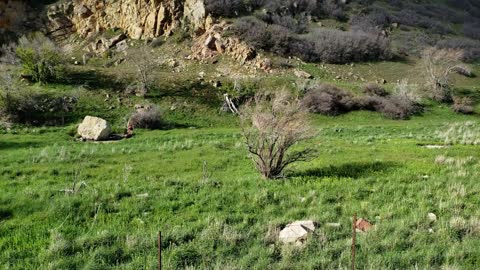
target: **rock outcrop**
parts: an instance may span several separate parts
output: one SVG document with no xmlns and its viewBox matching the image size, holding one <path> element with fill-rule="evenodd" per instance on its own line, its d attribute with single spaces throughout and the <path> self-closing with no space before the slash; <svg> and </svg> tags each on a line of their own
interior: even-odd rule
<svg viewBox="0 0 480 270">
<path fill-rule="evenodd" d="M 163 35 L 167 36 L 173 33 L 183 22 L 196 29 L 205 27 L 205 9 L 203 0 L 121 0 L 115 1 L 93 0 L 73 0 L 50 6 L 48 12 L 48 16 L 51 22 L 50 28 L 52 32 L 60 31 L 63 29 L 67 29 L 78 34 L 82 37 L 87 37 L 92 36 L 99 32 L 109 29 L 120 29 L 132 39 L 148 39 Z"/>
<path fill-rule="evenodd" d="M 223 34 L 229 29 L 230 25 L 225 21 L 215 24 L 212 21 L 210 17 L 208 17 L 205 31 L 201 32 L 194 38 L 195 42 L 194 46 L 192 48 L 192 54 L 188 57 L 191 59 L 202 60 L 225 54 L 235 59 L 243 65 L 248 64 L 253 67 L 267 71 L 271 71 L 271 62 L 270 60 L 259 55 L 254 47 L 250 46 L 236 37 L 232 36 L 224 37 Z"/>
<path fill-rule="evenodd" d="M 112 131 L 110 126 L 108 122 L 101 118 L 90 116 L 86 116 L 83 121 L 78 128 L 78 134 L 83 138 L 81 139 L 99 141 L 108 139 Z"/>
</svg>

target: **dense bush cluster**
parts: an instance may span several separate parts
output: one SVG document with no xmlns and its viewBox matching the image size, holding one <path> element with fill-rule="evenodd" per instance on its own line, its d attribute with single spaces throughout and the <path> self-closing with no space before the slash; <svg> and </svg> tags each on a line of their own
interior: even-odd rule
<svg viewBox="0 0 480 270">
<path fill-rule="evenodd" d="M 365 94 L 369 96 L 377 96 L 384 97 L 388 95 L 389 94 L 385 89 L 385 88 L 380 85 L 376 83 L 368 83 L 363 86 L 362 91 Z"/>
<path fill-rule="evenodd" d="M 464 24 L 462 31 L 465 36 L 470 38 L 480 40 L 480 22 L 475 22 L 477 23 L 468 23 Z"/>
<path fill-rule="evenodd" d="M 342 63 L 366 61 L 386 60 L 392 58 L 389 40 L 378 35 L 369 34 L 361 32 L 347 32 L 336 30 L 321 29 L 316 31 L 309 36 L 307 40 L 314 44 L 314 49 L 312 53 L 311 60 L 318 61 L 322 61 L 330 63 Z"/>
<path fill-rule="evenodd" d="M 421 15 L 414 11 L 415 10 L 404 9 L 395 14 L 393 20 L 394 21 L 403 25 L 422 28 L 426 29 L 430 32 L 438 34 L 449 34 L 454 31 L 448 26 L 443 24 L 436 19 L 432 19 L 432 18 Z"/>
<path fill-rule="evenodd" d="M 319 84 L 321 85 L 316 85 L 311 89 L 308 90 L 302 101 L 302 105 L 312 113 L 318 113 L 333 116 L 359 109 L 359 103 L 357 99 L 350 93 L 335 86 L 327 84 Z"/>
<path fill-rule="evenodd" d="M 473 102 L 471 98 L 467 97 L 453 97 L 453 103 L 452 108 L 454 112 L 464 114 L 472 114 L 474 111 Z"/>
<path fill-rule="evenodd" d="M 161 128 L 164 124 L 161 111 L 156 107 L 148 107 L 147 109 L 143 109 L 136 112 L 130 117 L 129 122 L 129 126 L 130 124 L 133 128 L 152 129 L 157 129 Z"/>
<path fill-rule="evenodd" d="M 318 113 L 333 116 L 357 110 L 367 110 L 381 112 L 385 117 L 393 119 L 407 119 L 411 116 L 420 113 L 422 109 L 417 100 L 410 91 L 408 84 L 399 84 L 391 96 L 385 91 L 379 91 L 380 96 L 374 92 L 369 95 L 357 97 L 346 91 L 334 86 L 325 84 L 321 84 L 311 87 L 302 100 L 302 105 L 312 113 Z"/>
<path fill-rule="evenodd" d="M 468 12 L 471 16 L 479 18 L 480 16 L 480 2 L 476 0 L 446 0 L 448 6 L 464 11 Z"/>
<path fill-rule="evenodd" d="M 285 56 L 295 56 L 300 58 L 305 61 L 321 61 L 331 63 L 343 63 L 363 61 L 371 61 L 389 59 L 391 56 L 388 39 L 384 38 L 380 36 L 361 32 L 347 32 L 336 30 L 320 29 L 305 36 L 299 36 L 284 27 L 278 25 L 268 24 L 262 21 L 252 17 L 245 17 L 237 21 L 232 30 L 244 40 L 257 48 Z"/>
<path fill-rule="evenodd" d="M 388 26 L 392 23 L 392 18 L 388 12 L 381 8 L 375 7 L 368 11 L 358 15 L 352 16 L 350 23 L 352 30 L 356 31 L 371 32 L 376 33 L 380 29 L 382 29 Z"/>
<path fill-rule="evenodd" d="M 271 1 L 265 0 L 205 0 L 206 11 L 217 17 L 235 17 L 249 13 L 259 9 L 264 9 L 267 13 L 262 15 L 267 21 L 271 15 L 277 16 L 278 21 L 279 17 L 286 17 L 295 18 L 300 15 L 305 16 L 303 15 L 318 17 L 326 17 L 338 19 L 344 19 L 346 18 L 344 9 L 345 5 L 342 1 L 336 0 L 275 0 Z"/>
</svg>

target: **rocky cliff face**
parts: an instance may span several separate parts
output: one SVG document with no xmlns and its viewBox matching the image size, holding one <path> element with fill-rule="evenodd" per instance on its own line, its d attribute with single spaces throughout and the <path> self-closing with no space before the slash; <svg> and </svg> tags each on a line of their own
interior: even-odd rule
<svg viewBox="0 0 480 270">
<path fill-rule="evenodd" d="M 72 31 L 77 33 L 83 37 L 87 37 L 108 29 L 122 29 L 130 38 L 137 39 L 145 39 L 165 35 L 169 35 L 183 23 L 185 23 L 195 29 L 204 28 L 206 14 L 203 0 L 119 0 L 115 1 L 97 0 L 74 0 L 57 4 L 50 7 L 48 11 L 48 16 L 51 22 L 50 28 L 52 32 L 65 33 L 65 31 Z"/>
</svg>

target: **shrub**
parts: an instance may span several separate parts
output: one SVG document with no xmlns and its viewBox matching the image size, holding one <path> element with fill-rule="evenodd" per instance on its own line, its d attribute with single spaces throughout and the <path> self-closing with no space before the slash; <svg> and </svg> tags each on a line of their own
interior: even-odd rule
<svg viewBox="0 0 480 270">
<path fill-rule="evenodd" d="M 151 56 L 150 50 L 149 46 L 146 45 L 130 51 L 127 56 L 127 63 L 130 67 L 134 69 L 135 73 L 135 80 L 134 84 L 129 87 L 135 91 L 132 91 L 138 96 L 145 96 L 153 86 L 153 72 L 158 64 Z"/>
<path fill-rule="evenodd" d="M 128 126 L 135 128 L 150 129 L 157 129 L 161 128 L 164 124 L 160 110 L 156 107 L 148 106 L 145 108 L 140 109 L 136 112 L 130 117 Z"/>
<path fill-rule="evenodd" d="M 463 50 L 463 54 L 461 60 L 465 62 L 472 62 L 476 61 L 480 59 L 480 41 L 470 39 L 462 38 L 453 38 L 451 39 L 447 39 L 439 41 L 436 45 L 437 48 L 442 49 L 450 49 Z"/>
<path fill-rule="evenodd" d="M 312 130 L 309 124 L 307 112 L 303 109 L 299 100 L 292 97 L 287 91 L 281 91 L 270 96 L 258 94 L 241 109 L 241 119 L 242 133 L 246 141 L 247 147 L 253 161 L 257 169 L 264 178 L 270 179 L 279 177 L 287 166 L 295 162 L 307 160 L 313 152 L 309 149 L 302 150 L 294 152 L 290 148 L 297 143 L 313 136 Z"/>
<path fill-rule="evenodd" d="M 414 115 L 422 112 L 424 108 L 420 105 L 421 97 L 419 91 L 416 85 L 409 84 L 407 80 L 402 80 L 394 86 L 393 94 L 388 97 L 384 105 L 381 109 L 381 112 L 387 117 L 394 119 L 407 119 Z"/>
<path fill-rule="evenodd" d="M 266 12 L 272 14 L 285 15 L 289 15 L 294 17 L 301 14 L 310 15 L 317 10 L 317 0 L 278 0 L 276 1 L 265 1 L 264 9 L 268 11 Z"/>
<path fill-rule="evenodd" d="M 309 23 L 308 18 L 305 14 L 301 14 L 295 17 L 294 17 L 290 15 L 281 15 L 275 14 L 271 16 L 271 23 L 284 27 L 295 33 L 299 34 L 303 34 L 308 32 L 308 25 Z"/>
<path fill-rule="evenodd" d="M 16 44 L 12 43 L 7 43 L 9 44 L 3 44 L 0 48 L 0 63 L 10 64 L 11 65 L 15 65 L 19 63 L 19 60 L 15 52 Z"/>
<path fill-rule="evenodd" d="M 410 100 L 413 103 L 419 104 L 422 100 L 422 96 L 419 89 L 417 85 L 413 84 L 409 84 L 408 80 L 404 79 L 402 80 L 396 84 L 393 90 L 393 96 L 397 96 L 401 98 L 406 100 Z"/>
<path fill-rule="evenodd" d="M 454 112 L 464 114 L 471 114 L 474 112 L 473 103 L 472 99 L 468 97 L 453 97 L 453 104 L 452 108 Z"/>
<path fill-rule="evenodd" d="M 386 117 L 393 119 L 407 119 L 411 116 L 422 112 L 422 107 L 419 103 L 420 99 L 418 95 L 418 89 L 413 85 L 409 85 L 407 81 L 403 81 L 395 87 L 393 94 L 389 95 L 385 92 L 380 92 L 384 96 L 376 95 L 376 91 L 368 92 L 366 97 L 356 97 L 342 89 L 326 84 L 316 85 L 310 88 L 302 101 L 304 108 L 314 113 L 318 113 L 332 116 L 357 110 L 366 110 L 380 112 Z"/>
<path fill-rule="evenodd" d="M 361 32 L 345 32 L 337 30 L 333 30 L 319 29 L 310 35 L 309 40 L 315 43 L 314 54 L 318 60 L 330 63 L 344 63 L 366 61 L 388 60 L 392 57 L 389 40 L 378 35 L 374 35 Z"/>
<path fill-rule="evenodd" d="M 388 95 L 389 94 L 385 89 L 385 88 L 378 84 L 374 83 L 368 83 L 363 86 L 362 91 L 365 94 L 371 96 L 377 96 L 384 97 Z"/>
<path fill-rule="evenodd" d="M 460 65 L 460 59 L 462 58 L 463 52 L 458 50 L 449 49 L 426 48 L 422 55 L 422 64 L 426 80 L 426 86 L 430 96 L 432 99 L 443 102 L 451 100 L 451 74 L 455 72 Z"/>
<path fill-rule="evenodd" d="M 358 107 L 357 100 L 349 93 L 344 90 L 340 89 L 335 86 L 327 84 L 320 84 L 312 87 L 305 95 L 302 100 L 302 106 L 310 112 L 333 116 L 349 112 Z"/>
<path fill-rule="evenodd" d="M 410 100 L 400 96 L 391 96 L 391 97 L 383 99 L 383 101 L 379 107 L 377 107 L 377 111 L 381 112 L 385 117 L 392 119 L 402 120 L 409 119 L 413 115 L 417 114 L 421 110 L 419 106 Z"/>
<path fill-rule="evenodd" d="M 426 29 L 433 33 L 440 34 L 448 34 L 453 33 L 453 30 L 449 27 L 436 20 L 419 14 L 413 10 L 409 9 L 402 9 L 401 11 L 392 16 L 392 21 L 395 22 L 414 27 L 417 27 Z"/>
<path fill-rule="evenodd" d="M 48 82 L 49 80 L 56 79 L 61 75 L 62 65 L 63 60 L 61 50 L 50 40 L 41 33 L 34 33 L 34 34 L 20 38 L 16 50 L 16 54 L 22 64 L 24 73 L 31 76 L 33 81 L 44 83 Z"/>
<path fill-rule="evenodd" d="M 386 117 L 392 119 L 407 119 L 416 114 L 422 112 L 423 108 L 419 103 L 420 99 L 417 88 L 413 85 L 408 84 L 407 80 L 403 80 L 396 85 L 392 94 L 384 97 L 376 95 L 372 96 L 369 96 L 359 99 L 359 103 L 358 107 L 362 109 L 380 112 Z"/>
<path fill-rule="evenodd" d="M 305 61 L 322 61 L 330 63 L 345 63 L 363 61 L 385 60 L 391 58 L 391 53 L 388 39 L 377 35 L 368 34 L 361 32 L 345 32 L 337 30 L 319 30 L 306 36 L 301 37 L 290 31 L 286 28 L 278 25 L 269 25 L 264 22 L 252 17 L 247 17 L 238 20 L 235 24 L 232 29 L 240 38 L 256 48 L 261 49 L 284 56 L 295 56 L 300 58 Z"/>
<path fill-rule="evenodd" d="M 480 40 L 480 23 L 478 22 L 476 23 L 468 23 L 464 24 L 462 31 L 465 36 L 470 38 Z"/>
<path fill-rule="evenodd" d="M 391 18 L 389 14 L 383 9 L 377 7 L 374 8 L 366 14 L 362 14 L 353 16 L 350 20 L 351 29 L 355 31 L 361 31 L 371 33 L 378 33 L 378 30 L 389 26 L 391 22 Z"/>
<path fill-rule="evenodd" d="M 345 7 L 344 1 L 334 0 L 319 0 L 317 5 L 318 9 L 314 11 L 317 16 L 324 16 L 335 19 L 343 21 L 344 20 L 346 20 Z"/>
<path fill-rule="evenodd" d="M 242 0 L 206 0 L 205 3 L 205 8 L 208 13 L 215 17 L 234 17 L 238 16 L 243 13 L 244 13 L 245 9 L 245 5 L 243 4 Z"/>
</svg>

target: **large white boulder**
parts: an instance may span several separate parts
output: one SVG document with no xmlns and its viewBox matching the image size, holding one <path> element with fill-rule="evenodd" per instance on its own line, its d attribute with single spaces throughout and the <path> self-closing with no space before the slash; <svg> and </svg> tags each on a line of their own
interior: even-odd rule
<svg viewBox="0 0 480 270">
<path fill-rule="evenodd" d="M 309 232 L 313 232 L 315 230 L 315 226 L 313 221 L 308 220 L 306 221 L 296 221 L 292 223 L 287 225 L 282 231 L 281 229 L 279 236 L 279 240 L 283 242 L 284 243 L 292 243 L 301 244 L 305 241 L 307 236 Z"/>
<path fill-rule="evenodd" d="M 90 116 L 86 116 L 83 121 L 78 128 L 78 134 L 83 138 L 89 140 L 93 140 L 97 141 L 104 140 L 108 139 L 111 133 L 111 128 L 108 122 L 101 118 Z"/>
</svg>

